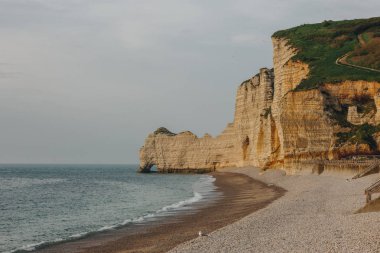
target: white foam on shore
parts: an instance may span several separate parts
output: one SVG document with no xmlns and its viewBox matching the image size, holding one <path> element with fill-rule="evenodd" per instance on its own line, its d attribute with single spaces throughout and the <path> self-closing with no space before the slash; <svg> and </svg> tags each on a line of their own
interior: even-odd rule
<svg viewBox="0 0 380 253">
<path fill-rule="evenodd" d="M 32 244 L 28 244 L 21 247 L 17 249 L 10 251 L 4 253 L 10 253 L 23 250 L 26 251 L 31 251 L 37 249 L 35 248 L 47 242 L 43 241 L 41 242 Z"/>
<path fill-rule="evenodd" d="M 29 244 L 23 246 L 19 248 L 15 249 L 11 251 L 2 252 L 5 253 L 12 253 L 22 251 L 33 251 L 37 249 L 39 247 L 43 245 L 45 245 L 57 243 L 65 241 L 66 240 L 62 238 L 58 238 L 54 240 L 49 242 L 43 241 L 37 243 Z"/>
<path fill-rule="evenodd" d="M 194 192 L 194 196 L 193 197 L 186 200 L 182 201 L 179 202 L 165 207 L 158 211 L 158 213 L 162 212 L 166 212 L 167 211 L 179 209 L 188 205 L 199 201 L 203 198 L 201 194 L 197 192 Z"/>
<path fill-rule="evenodd" d="M 91 232 L 83 232 L 81 233 L 74 234 L 68 237 L 71 239 L 75 239 L 83 237 L 89 233 Z"/>
<path fill-rule="evenodd" d="M 205 198 L 206 195 L 210 194 L 215 188 L 213 183 L 216 179 L 212 176 L 207 175 L 201 177 L 199 181 L 194 184 L 193 188 L 195 189 L 193 192 L 193 197 L 188 199 L 177 202 L 164 207 L 152 213 L 147 214 L 134 219 L 127 219 L 119 225 L 124 225 L 134 223 L 138 223 L 145 222 L 146 220 L 161 216 L 169 215 L 171 213 L 175 213 L 175 211 L 180 211 L 188 208 L 193 204 L 200 201 Z M 117 224 L 113 228 L 117 227 Z"/>
</svg>

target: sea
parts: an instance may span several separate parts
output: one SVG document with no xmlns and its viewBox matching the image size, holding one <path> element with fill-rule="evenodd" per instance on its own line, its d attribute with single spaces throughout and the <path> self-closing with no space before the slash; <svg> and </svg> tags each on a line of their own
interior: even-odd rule
<svg viewBox="0 0 380 253">
<path fill-rule="evenodd" d="M 188 175 L 151 173 L 147 174 L 136 173 L 138 165 L 13 165 L 0 165 L 0 252 L 8 253 L 32 251 L 41 247 L 66 241 L 73 240 L 103 231 L 117 229 L 121 227 L 150 221 L 175 214 L 185 209 L 190 209 L 195 202 L 201 201 L 203 197 L 215 191 L 214 178 L 209 175 Z"/>
</svg>

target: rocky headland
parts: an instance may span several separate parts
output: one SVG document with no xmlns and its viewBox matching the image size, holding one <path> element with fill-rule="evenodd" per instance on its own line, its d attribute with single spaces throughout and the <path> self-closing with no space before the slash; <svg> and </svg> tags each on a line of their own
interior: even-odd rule
<svg viewBox="0 0 380 253">
<path fill-rule="evenodd" d="M 357 154 L 377 154 L 380 150 L 380 73 L 372 67 L 377 65 L 371 62 L 371 69 L 362 62 L 360 68 L 354 57 L 358 47 L 364 47 L 359 38 L 363 36 L 370 39 L 368 43 L 379 43 L 380 18 L 334 22 L 330 21 L 311 25 L 304 25 L 275 33 L 272 37 L 273 49 L 273 69 L 261 68 L 258 74 L 240 84 L 237 90 L 234 119 L 219 136 L 213 137 L 207 134 L 201 138 L 188 131 L 174 134 L 165 128 L 160 128 L 146 138 L 144 145 L 140 150 L 140 172 L 149 172 L 154 164 L 159 172 L 207 172 L 226 167 L 238 167 L 253 166 L 263 168 L 280 168 L 291 174 L 304 170 L 314 170 L 318 165 L 312 161 L 337 160 Z M 338 60 L 344 55 L 347 62 L 353 59 L 349 65 Z"/>
</svg>

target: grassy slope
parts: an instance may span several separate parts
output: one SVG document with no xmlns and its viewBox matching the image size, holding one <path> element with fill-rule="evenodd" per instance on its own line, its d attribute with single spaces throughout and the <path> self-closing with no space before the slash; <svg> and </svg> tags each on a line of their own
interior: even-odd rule
<svg viewBox="0 0 380 253">
<path fill-rule="evenodd" d="M 351 64 L 368 67 L 380 70 L 380 32 L 374 32 L 368 31 L 360 35 L 364 42 L 360 46 L 356 46 L 354 50 L 348 58 L 348 62 Z M 380 30 L 380 28 L 378 26 L 377 28 Z"/>
<path fill-rule="evenodd" d="M 357 36 L 368 31 L 375 33 L 380 32 L 380 17 L 375 18 L 339 21 L 325 21 L 321 23 L 303 25 L 274 33 L 273 37 L 278 37 L 287 38 L 292 45 L 300 50 L 293 58 L 293 60 L 300 60 L 310 65 L 310 72 L 308 78 L 303 80 L 296 90 L 301 90 L 317 88 L 321 84 L 329 82 L 333 83 L 345 80 L 357 80 L 380 81 L 380 73 L 342 66 L 335 64 L 336 59 L 343 55 L 356 49 L 360 46 Z M 380 59 L 371 59 L 371 66 L 378 66 Z M 362 65 L 365 66 L 365 60 L 361 59 Z"/>
<path fill-rule="evenodd" d="M 276 32 L 273 36 L 276 37 L 287 38 L 292 45 L 300 50 L 293 58 L 293 60 L 300 60 L 310 65 L 310 72 L 307 79 L 303 80 L 296 90 L 304 90 L 318 88 L 321 84 L 329 82 L 334 83 L 344 80 L 355 80 L 380 81 L 380 73 L 347 67 L 335 64 L 336 59 L 350 52 L 349 63 L 365 67 L 376 68 L 380 65 L 380 60 L 379 53 L 380 47 L 377 43 L 380 36 L 380 17 L 375 18 L 355 20 L 335 21 L 326 21 L 316 24 L 303 25 L 286 30 Z M 338 145 L 346 143 L 363 143 L 367 144 L 374 150 L 376 150 L 376 143 L 372 135 L 380 130 L 380 126 L 374 126 L 367 124 L 356 126 L 347 121 L 347 108 L 349 105 L 341 105 L 345 109 L 340 112 L 325 108 L 331 112 L 331 117 L 340 125 L 349 130 L 341 133 L 337 133 L 338 141 Z M 355 105 L 364 112 L 369 108 L 374 108 L 373 100 L 367 101 L 359 101 L 350 105 Z M 366 45 L 361 45 L 357 36 L 361 36 Z"/>
</svg>

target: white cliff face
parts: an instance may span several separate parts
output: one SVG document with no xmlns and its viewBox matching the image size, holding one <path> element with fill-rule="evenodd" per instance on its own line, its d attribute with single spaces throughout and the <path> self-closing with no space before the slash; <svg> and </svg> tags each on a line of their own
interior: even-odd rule
<svg viewBox="0 0 380 253">
<path fill-rule="evenodd" d="M 300 170 L 308 168 L 301 162 L 316 159 L 331 159 L 354 152 L 360 146 L 350 145 L 337 146 L 336 133 L 342 130 L 331 118 L 331 114 L 327 108 L 333 107 L 341 111 L 341 105 L 352 105 L 355 99 L 365 97 L 373 100 L 374 107 L 367 118 L 363 118 L 354 107 L 350 107 L 347 119 L 352 124 L 366 122 L 373 124 L 380 124 L 380 96 L 377 95 L 380 90 L 380 83 L 359 81 L 347 81 L 336 84 L 325 84 L 321 88 L 303 91 L 294 91 L 309 72 L 308 65 L 299 61 L 293 61 L 292 57 L 298 52 L 284 39 L 273 38 L 274 56 L 274 70 L 264 68 L 255 76 L 241 84 L 237 89 L 234 119 L 219 136 L 213 137 L 206 135 L 201 139 L 190 132 L 185 132 L 174 134 L 165 129 L 160 129 L 146 138 L 144 145 L 140 150 L 140 171 L 149 172 L 151 165 L 156 165 L 158 170 L 162 172 L 203 172 L 212 171 L 217 168 L 224 167 L 256 166 L 266 168 L 276 167 L 284 169 L 289 173 L 295 173 Z M 366 146 L 360 145 L 361 150 L 370 150 Z"/>
<path fill-rule="evenodd" d="M 285 167 L 285 158 L 291 156 L 292 152 L 294 155 L 294 150 L 288 150 L 289 148 L 287 144 L 291 143 L 286 139 L 294 137 L 285 132 L 282 123 L 285 123 L 285 128 L 291 121 L 284 118 L 283 114 L 285 113 L 283 106 L 284 101 L 289 101 L 284 98 L 291 96 L 292 91 L 296 88 L 303 79 L 307 77 L 309 70 L 308 65 L 298 61 L 293 61 L 292 58 L 297 54 L 297 49 L 292 47 L 290 43 L 286 39 L 280 38 L 272 38 L 272 42 L 274 51 L 273 59 L 275 79 L 274 84 L 275 89 L 273 107 L 272 105 L 273 118 L 275 122 L 280 144 L 277 150 L 277 156 L 275 162 L 281 167 Z M 287 106 L 290 103 L 286 103 Z"/>
<path fill-rule="evenodd" d="M 335 142 L 334 131 L 333 125 L 327 116 L 324 109 L 325 99 L 319 90 L 308 90 L 310 91 L 290 92 L 282 99 L 281 113 L 279 119 L 279 125 L 281 126 L 283 134 L 283 141 L 282 143 L 284 155 L 284 169 L 290 172 L 294 172 L 303 169 L 300 165 L 304 161 L 314 159 L 324 159 L 328 158 L 330 152 L 331 152 Z"/>
<path fill-rule="evenodd" d="M 271 105 L 273 97 L 273 86 L 274 82 L 273 71 L 268 69 L 261 69 L 259 74 L 253 77 L 240 85 L 237 92 L 234 122 L 228 125 L 224 131 L 218 136 L 214 138 L 208 135 L 202 138 L 200 138 L 189 132 L 180 133 L 175 135 L 167 131 L 158 131 L 149 135 L 140 151 L 140 166 L 142 171 L 149 170 L 150 166 L 156 165 L 159 171 L 165 172 L 190 171 L 201 169 L 207 171 L 211 171 L 216 168 L 225 167 L 251 165 L 261 166 L 267 163 L 272 150 L 266 143 L 271 137 L 273 121 L 271 117 Z M 260 134 L 260 138 L 255 137 Z"/>
<path fill-rule="evenodd" d="M 334 130 L 330 120 L 325 111 L 325 98 L 319 90 L 295 91 L 295 90 L 302 80 L 306 78 L 309 72 L 309 68 L 307 64 L 291 59 L 297 54 L 297 49 L 291 47 L 287 40 L 279 38 L 272 38 L 274 50 L 274 62 L 275 86 L 274 99 L 272 107 L 272 113 L 278 136 L 278 143 L 277 156 L 271 158 L 271 162 L 273 165 L 284 169 L 291 173 L 304 168 L 305 165 L 300 166 L 303 161 L 311 159 L 327 159 L 334 145 Z"/>
<path fill-rule="evenodd" d="M 253 165 L 256 166 L 265 166 L 272 151 L 270 143 L 272 133 L 271 126 L 273 124 L 273 120 L 271 116 L 271 106 L 273 101 L 274 85 L 274 78 L 272 70 L 265 69 L 261 69 L 259 74 L 240 85 L 237 92 L 234 122 L 234 130 L 236 134 L 237 143 L 236 144 L 237 155 L 236 156 L 237 166 Z"/>
<path fill-rule="evenodd" d="M 170 134 L 158 131 L 149 135 L 145 142 L 144 146 L 140 150 L 140 167 L 142 171 L 148 171 L 152 165 L 156 165 L 158 170 L 162 172 L 179 172 L 179 170 L 190 172 L 197 170 L 212 171 L 218 167 L 237 166 L 232 160 L 230 154 L 235 151 L 233 142 L 235 134 L 232 130 L 232 126 L 230 124 L 219 137 L 213 138 L 209 135 L 199 138 L 189 131 L 176 134 Z"/>
</svg>

